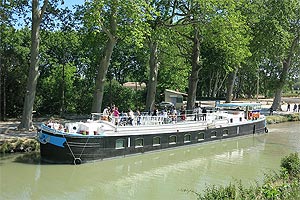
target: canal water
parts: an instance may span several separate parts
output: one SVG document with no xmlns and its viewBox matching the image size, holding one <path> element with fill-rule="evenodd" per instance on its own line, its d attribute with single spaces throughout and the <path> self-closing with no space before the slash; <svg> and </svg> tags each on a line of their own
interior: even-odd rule
<svg viewBox="0 0 300 200">
<path fill-rule="evenodd" d="M 203 191 L 208 184 L 225 185 L 236 180 L 240 180 L 247 186 L 254 185 L 256 181 L 261 182 L 265 172 L 275 171 L 279 170 L 281 158 L 293 152 L 300 152 L 300 122 L 269 125 L 269 133 L 228 140 L 221 140 L 214 142 L 170 150 L 91 163 L 76 166 L 72 165 L 49 165 L 23 159 L 28 155 L 17 155 L 1 157 L 0 164 L 0 199 L 6 200 L 13 199 L 35 199 L 39 200 L 70 199 L 74 200 L 79 199 L 107 199 L 111 200 L 118 199 L 131 200 L 144 199 L 163 199 L 197 199 L 192 193 L 183 192 L 184 190 Z"/>
</svg>

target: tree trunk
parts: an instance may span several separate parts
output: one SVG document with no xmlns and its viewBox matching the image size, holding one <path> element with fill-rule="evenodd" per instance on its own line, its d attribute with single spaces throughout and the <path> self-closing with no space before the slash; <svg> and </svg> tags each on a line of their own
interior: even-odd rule
<svg viewBox="0 0 300 200">
<path fill-rule="evenodd" d="M 271 106 L 273 110 L 281 110 L 281 103 L 282 91 L 287 79 L 288 75 L 288 71 L 290 67 L 290 59 L 286 59 L 288 60 L 283 61 L 282 65 L 283 65 L 282 71 L 276 88 L 274 97 L 273 101 L 272 106 Z"/>
<path fill-rule="evenodd" d="M 103 98 L 104 92 L 104 88 L 105 80 L 108 69 L 113 51 L 114 48 L 117 42 L 117 22 L 116 18 L 117 6 L 116 2 L 112 2 L 113 6 L 111 7 L 110 14 L 110 21 L 109 28 L 105 27 L 102 27 L 102 30 L 105 32 L 108 37 L 103 53 L 98 69 L 98 71 L 96 79 L 96 87 L 94 92 L 92 108 L 91 112 L 101 113 L 101 109 Z"/>
<path fill-rule="evenodd" d="M 96 87 L 94 93 L 93 103 L 92 108 L 92 112 L 101 113 L 101 110 L 104 92 L 104 88 L 105 80 L 109 65 L 110 65 L 110 60 L 115 46 L 117 41 L 116 38 L 112 37 L 110 37 L 106 44 L 106 46 L 103 53 L 103 57 L 102 57 L 99 65 L 98 70 L 96 81 Z"/>
<path fill-rule="evenodd" d="M 39 75 L 38 68 L 39 60 L 40 28 L 41 19 L 42 19 L 45 10 L 48 3 L 48 0 L 44 0 L 44 2 L 43 6 L 41 10 L 39 10 L 39 1 L 37 0 L 32 0 L 32 17 L 31 40 L 31 51 L 30 64 L 29 73 L 25 95 L 25 99 L 24 103 L 22 119 L 20 125 L 19 124 L 19 129 L 24 129 L 29 130 L 32 126 L 32 114 L 35 97 L 36 91 L 37 80 Z"/>
<path fill-rule="evenodd" d="M 282 69 L 278 83 L 274 98 L 272 105 L 272 109 L 275 110 L 281 109 L 281 103 L 282 91 L 285 84 L 287 80 L 288 76 L 288 72 L 290 68 L 291 64 L 292 57 L 293 57 L 296 46 L 299 45 L 299 40 L 300 36 L 298 35 L 293 41 L 289 51 L 288 56 L 287 58 L 283 60 L 282 65 Z"/>
<path fill-rule="evenodd" d="M 199 80 L 199 72 L 201 68 L 200 59 L 200 47 L 199 32 L 197 28 L 194 29 L 193 47 L 192 58 L 191 56 L 192 64 L 192 68 L 191 73 L 189 79 L 189 83 L 187 105 L 187 110 L 192 110 L 196 100 L 197 85 Z"/>
<path fill-rule="evenodd" d="M 230 103 L 232 101 L 232 97 L 234 85 L 238 68 L 237 68 L 235 69 L 233 70 L 235 71 L 230 72 L 227 79 L 227 86 L 226 99 L 226 103 Z"/>
<path fill-rule="evenodd" d="M 157 85 L 158 67 L 158 57 L 157 53 L 158 49 L 158 45 L 157 42 L 153 41 L 150 41 L 149 43 L 150 55 L 149 62 L 150 72 L 147 88 L 146 108 L 146 109 L 150 109 L 147 111 L 152 111 L 154 108 L 155 104 L 156 90 Z"/>
<path fill-rule="evenodd" d="M 214 85 L 212 89 L 211 97 L 216 98 L 218 89 L 218 86 L 220 78 L 219 72 L 216 72 L 216 75 L 212 77 L 214 80 Z"/>
</svg>

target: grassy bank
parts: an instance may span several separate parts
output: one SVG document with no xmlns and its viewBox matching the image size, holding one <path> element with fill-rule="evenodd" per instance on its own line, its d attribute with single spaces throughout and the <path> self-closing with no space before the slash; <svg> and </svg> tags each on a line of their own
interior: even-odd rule
<svg viewBox="0 0 300 200">
<path fill-rule="evenodd" d="M 296 199 L 300 199 L 300 161 L 298 153 L 293 153 L 286 157 L 281 160 L 281 169 L 279 173 L 272 172 L 269 174 L 265 174 L 263 183 L 260 185 L 257 184 L 248 188 L 244 187 L 241 182 L 231 183 L 227 186 L 214 186 L 216 185 L 208 186 L 203 193 L 198 193 L 191 190 L 185 192 L 190 192 L 196 195 L 197 199 L 202 200 L 219 200 L 223 199 L 230 200 L 240 200 L 238 199 L 248 200 L 252 199 L 259 200 L 267 200 Z"/>
<path fill-rule="evenodd" d="M 36 139 L 30 138 L 20 138 L 14 137 L 16 138 L 11 138 L 0 141 L 0 153 L 8 153 L 23 152 L 27 152 L 38 151 L 40 146 L 38 141 Z"/>
<path fill-rule="evenodd" d="M 295 121 L 300 121 L 300 113 L 281 113 L 283 114 L 278 114 L 274 115 L 266 116 L 266 120 L 267 124 L 282 123 L 282 122 Z"/>
</svg>

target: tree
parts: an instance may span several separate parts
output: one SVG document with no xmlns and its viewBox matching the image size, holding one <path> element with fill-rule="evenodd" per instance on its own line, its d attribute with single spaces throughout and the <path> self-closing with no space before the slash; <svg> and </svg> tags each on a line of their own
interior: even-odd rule
<svg viewBox="0 0 300 200">
<path fill-rule="evenodd" d="M 273 0 L 266 0 L 259 4 L 261 9 L 259 11 L 259 20 L 255 25 L 254 32 L 255 30 L 255 39 L 259 60 L 259 65 L 264 66 L 263 70 L 268 78 L 268 79 L 274 81 L 270 88 L 275 92 L 272 107 L 275 110 L 279 108 L 283 89 L 290 76 L 293 76 L 291 69 L 295 63 L 294 61 L 299 57 L 299 53 L 300 21 L 300 5 L 298 0 L 285 0 L 281 1 Z"/>
<path fill-rule="evenodd" d="M 200 71 L 204 69 L 204 61 L 208 59 L 203 56 L 203 52 L 201 52 L 203 44 L 210 44 L 213 48 L 210 49 L 222 50 L 224 56 L 220 59 L 224 59 L 222 66 L 226 73 L 233 72 L 239 67 L 241 62 L 244 62 L 245 58 L 251 55 L 247 46 L 250 38 L 247 33 L 247 27 L 246 22 L 240 11 L 236 9 L 240 3 L 233 1 L 200 1 L 188 1 L 180 3 L 177 15 L 179 19 L 175 22 L 179 25 L 180 24 L 183 28 L 178 29 L 179 34 L 190 41 L 185 43 L 191 47 L 181 48 L 189 50 L 182 54 L 189 55 L 189 57 L 186 57 L 191 66 L 191 70 L 189 79 L 188 94 L 187 109 L 192 109 L 197 96 L 197 91 Z M 228 80 L 228 94 L 231 96 L 233 85 L 235 78 L 230 76 L 232 78 Z M 206 66 L 210 68 L 211 64 Z M 219 82 L 224 83 L 221 79 Z"/>
<path fill-rule="evenodd" d="M 31 49 L 30 66 L 28 79 L 27 84 L 23 111 L 21 123 L 20 122 L 19 128 L 29 130 L 32 126 L 32 114 L 35 97 L 37 81 L 39 73 L 38 71 L 39 65 L 39 61 L 40 29 L 40 25 L 44 14 L 48 4 L 48 0 L 44 0 L 41 9 L 39 7 L 39 0 L 32 0 L 32 16 L 31 39 Z"/>
<path fill-rule="evenodd" d="M 146 9 L 147 5 L 144 1 L 140 1 L 136 0 L 135 1 L 115 0 L 110 1 L 106 0 L 96 0 L 90 3 L 86 3 L 87 7 L 85 21 L 89 30 L 100 33 L 105 35 L 106 39 L 105 46 L 101 48 L 101 54 L 98 65 L 93 102 L 92 108 L 92 112 L 101 112 L 101 108 L 103 99 L 105 78 L 109 67 L 111 58 L 114 48 L 117 43 L 118 39 L 126 40 L 124 41 L 129 42 L 133 41 L 138 44 L 144 36 L 144 31 L 148 31 L 144 25 L 145 18 L 145 14 L 144 10 Z"/>
</svg>

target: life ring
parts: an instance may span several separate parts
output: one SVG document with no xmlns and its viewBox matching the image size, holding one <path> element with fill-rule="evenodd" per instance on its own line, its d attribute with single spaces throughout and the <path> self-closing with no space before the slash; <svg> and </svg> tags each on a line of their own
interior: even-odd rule
<svg viewBox="0 0 300 200">
<path fill-rule="evenodd" d="M 80 165 L 82 162 L 83 161 L 79 158 L 75 158 L 74 161 L 74 165 Z"/>
<path fill-rule="evenodd" d="M 265 127 L 265 133 L 268 133 L 268 129 L 269 128 Z"/>
</svg>

